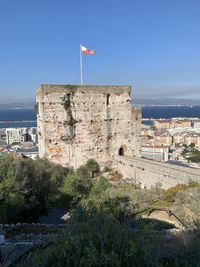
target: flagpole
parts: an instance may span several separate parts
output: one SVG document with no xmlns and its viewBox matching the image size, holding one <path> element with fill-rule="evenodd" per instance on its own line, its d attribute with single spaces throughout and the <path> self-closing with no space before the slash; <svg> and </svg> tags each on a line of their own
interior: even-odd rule
<svg viewBox="0 0 200 267">
<path fill-rule="evenodd" d="M 80 77 L 81 85 L 83 85 L 83 76 L 82 63 L 82 53 L 81 44 L 80 46 Z"/>
</svg>

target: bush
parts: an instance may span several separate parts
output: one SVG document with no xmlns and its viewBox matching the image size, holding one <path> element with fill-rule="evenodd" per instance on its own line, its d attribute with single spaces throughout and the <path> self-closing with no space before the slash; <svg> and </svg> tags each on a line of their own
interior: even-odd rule
<svg viewBox="0 0 200 267">
<path fill-rule="evenodd" d="M 86 168 L 90 174 L 93 179 L 94 177 L 99 175 L 100 173 L 100 167 L 98 163 L 93 159 L 89 159 L 86 164 Z"/>
<path fill-rule="evenodd" d="M 69 170 L 60 166 L 51 163 L 46 160 L 38 159 L 34 161 L 30 159 L 16 158 L 16 159 L 11 156 L 5 156 L 0 159 L 0 223 L 5 223 L 21 221 L 35 221 L 40 215 L 46 211 L 49 205 L 53 203 L 59 193 L 59 189 L 62 185 Z"/>
<path fill-rule="evenodd" d="M 175 186 L 164 191 L 163 194 L 163 199 L 168 202 L 170 203 L 174 203 L 175 202 L 177 193 L 181 191 L 184 191 L 190 188 L 196 188 L 200 187 L 200 184 L 197 182 L 191 182 L 188 184 L 178 184 Z"/>
<path fill-rule="evenodd" d="M 93 186 L 90 193 L 90 196 L 96 196 L 98 198 L 100 197 L 101 193 L 105 192 L 108 189 L 112 187 L 112 185 L 105 177 L 101 176 L 100 176 L 98 180 L 94 182 Z"/>
<path fill-rule="evenodd" d="M 102 207 L 98 209 L 93 207 L 86 209 L 82 208 L 79 206 L 72 215 L 71 221 L 72 225 L 68 230 L 63 232 L 56 242 L 56 243 L 45 249 L 38 251 L 31 257 L 29 257 L 29 266 L 31 261 L 31 266 L 34 267 L 38 266 L 49 267 L 57 266 L 58 267 L 94 266 L 109 267 L 124 266 L 128 267 L 135 266 L 154 266 L 159 260 L 154 257 L 152 252 L 154 247 L 153 241 L 148 241 L 144 244 L 137 238 L 132 230 L 119 222 L 112 213 L 106 211 Z M 19 266 L 26 266 L 27 262 L 25 261 Z"/>
</svg>

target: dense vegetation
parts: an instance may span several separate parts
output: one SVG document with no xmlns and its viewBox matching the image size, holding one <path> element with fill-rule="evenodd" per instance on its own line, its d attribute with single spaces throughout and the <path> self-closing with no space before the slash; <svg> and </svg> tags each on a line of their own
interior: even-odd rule
<svg viewBox="0 0 200 267">
<path fill-rule="evenodd" d="M 192 144 L 188 146 L 186 145 L 183 146 L 185 147 L 182 153 L 182 156 L 185 158 L 190 162 L 200 163 L 200 152 L 199 150 L 195 148 L 195 144 L 192 143 Z"/>
<path fill-rule="evenodd" d="M 152 206 L 174 207 L 177 215 L 189 226 L 195 218 L 197 226 L 200 214 L 198 200 L 200 196 L 200 187 L 198 183 L 190 183 L 186 185 L 179 185 L 164 191 L 158 186 L 149 190 L 139 188 L 133 184 L 121 184 L 117 182 L 109 182 L 100 172 L 98 164 L 93 160 L 89 160 L 86 164 L 75 171 L 50 163 L 46 160 L 38 159 L 34 161 L 27 159 L 21 159 L 7 156 L 0 159 L 0 223 L 36 220 L 40 215 L 45 213 L 49 206 L 62 206 L 69 209 L 70 217 L 67 222 L 67 230 L 62 232 L 45 248 L 33 250 L 28 256 L 25 256 L 17 266 L 19 267 L 30 266 L 34 267 L 41 266 L 45 267 L 92 266 L 126 266 L 199 266 L 200 259 L 199 242 L 200 233 L 196 230 L 192 239 L 184 234 L 178 237 L 173 236 L 168 239 L 163 238 L 163 234 L 160 230 L 171 228 L 172 225 L 154 220 L 145 219 L 140 216 Z M 185 206 L 190 212 L 191 218 L 185 211 Z"/>
<path fill-rule="evenodd" d="M 48 267 L 52 267 L 56 266 L 61 267 L 91 266 L 108 267 L 123 266 L 127 267 L 136 266 L 155 266 L 159 267 L 164 266 L 199 266 L 200 258 L 199 248 L 200 242 L 200 235 L 198 231 L 192 232 L 194 239 L 190 235 L 184 234 L 177 236 L 166 236 L 156 230 L 166 229 L 166 226 L 160 225 L 155 221 L 148 221 L 141 223 L 141 219 L 135 214 L 143 207 L 155 201 L 160 195 L 160 190 L 155 188 L 149 192 L 146 190 L 142 191 L 136 188 L 128 186 L 117 187 L 113 188 L 105 178 L 101 177 L 95 182 L 88 195 L 88 191 L 77 203 L 77 197 L 80 193 L 76 194 L 75 200 L 77 204 L 73 206 L 70 212 L 71 217 L 68 221 L 68 228 L 49 246 L 45 248 L 39 249 L 29 254 L 29 257 L 25 257 L 18 267 L 24 267 L 28 265 L 34 267 L 41 266 Z M 170 203 L 176 201 L 176 195 L 181 193 L 186 196 L 189 189 L 191 195 L 192 190 L 199 190 L 199 185 L 195 184 L 187 185 L 181 185 L 169 190 L 165 191 L 165 197 L 161 200 Z M 74 195 L 74 190 L 70 191 Z"/>
<path fill-rule="evenodd" d="M 0 223 L 27 222 L 37 221 L 39 217 L 47 212 L 48 207 L 53 206 L 62 206 L 67 207 L 71 202 L 76 202 L 85 195 L 87 195 L 91 187 L 91 178 L 94 177 L 99 170 L 98 164 L 92 160 L 89 160 L 86 166 L 78 169 L 77 173 L 70 170 L 59 165 L 53 164 L 44 159 L 38 159 L 34 161 L 30 159 L 16 158 L 9 156 L 0 157 Z"/>
</svg>

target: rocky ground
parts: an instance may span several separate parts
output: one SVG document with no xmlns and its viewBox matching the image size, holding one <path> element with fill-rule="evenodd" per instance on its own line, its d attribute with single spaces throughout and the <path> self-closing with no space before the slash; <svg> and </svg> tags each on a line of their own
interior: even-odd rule
<svg viewBox="0 0 200 267">
<path fill-rule="evenodd" d="M 62 229 L 66 229 L 68 226 L 65 224 L 54 225 L 52 224 L 34 224 L 36 223 L 30 224 L 22 224 L 18 223 L 18 224 L 5 225 L 1 225 L 1 229 L 0 258 L 0 266 L 6 267 L 11 266 L 25 254 L 31 250 L 35 248 L 41 248 L 46 246 L 52 242 L 58 236 L 62 233 Z"/>
</svg>

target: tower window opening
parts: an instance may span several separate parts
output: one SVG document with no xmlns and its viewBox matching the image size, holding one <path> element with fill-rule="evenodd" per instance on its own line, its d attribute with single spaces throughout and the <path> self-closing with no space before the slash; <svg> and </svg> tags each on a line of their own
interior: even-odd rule
<svg viewBox="0 0 200 267">
<path fill-rule="evenodd" d="M 106 100 L 107 107 L 110 103 L 110 94 L 107 94 L 107 102 Z"/>
<path fill-rule="evenodd" d="M 122 156 L 124 156 L 124 148 L 122 147 L 120 147 L 119 151 L 119 155 Z"/>
</svg>

